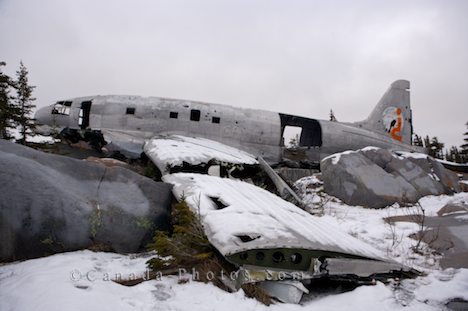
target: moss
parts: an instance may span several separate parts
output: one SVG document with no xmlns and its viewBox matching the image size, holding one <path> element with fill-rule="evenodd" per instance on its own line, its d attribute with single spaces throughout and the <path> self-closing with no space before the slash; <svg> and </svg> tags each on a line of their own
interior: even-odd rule
<svg viewBox="0 0 468 311">
<path fill-rule="evenodd" d="M 96 207 L 91 214 L 89 218 L 90 228 L 90 233 L 93 239 L 95 238 L 99 229 L 102 224 L 102 218 L 101 211 L 100 209 Z"/>
<path fill-rule="evenodd" d="M 153 242 L 148 245 L 148 249 L 157 251 L 159 257 L 148 260 L 148 265 L 151 269 L 156 270 L 165 268 L 184 267 L 192 268 L 203 261 L 213 256 L 213 249 L 204 232 L 203 227 L 196 216 L 190 209 L 185 201 L 183 200 L 174 206 L 172 214 L 172 221 L 173 229 L 172 234 L 162 231 L 156 231 L 153 238 Z"/>
<path fill-rule="evenodd" d="M 145 217 L 137 217 L 134 221 L 136 226 L 143 229 L 147 231 L 152 229 L 153 227 L 153 223 L 149 218 Z"/>
<path fill-rule="evenodd" d="M 244 292 L 247 297 L 256 299 L 257 300 L 265 305 L 269 306 L 272 302 L 272 298 L 268 295 L 264 289 L 257 284 L 255 283 L 249 283 L 241 285 Z"/>
<path fill-rule="evenodd" d="M 40 239 L 40 243 L 44 245 L 51 246 L 54 244 L 54 241 L 52 237 L 50 236 L 48 236 L 48 237 L 41 240 Z"/>
</svg>

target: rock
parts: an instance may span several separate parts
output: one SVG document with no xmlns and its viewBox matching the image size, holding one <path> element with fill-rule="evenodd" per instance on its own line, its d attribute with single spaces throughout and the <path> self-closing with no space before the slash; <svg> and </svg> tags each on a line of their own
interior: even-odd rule
<svg viewBox="0 0 468 311">
<path fill-rule="evenodd" d="M 458 177 L 456 173 L 452 172 L 444 167 L 441 163 L 430 157 L 426 158 L 430 163 L 432 169 L 431 171 L 436 175 L 440 182 L 445 188 L 445 193 L 460 192 L 460 187 Z"/>
<path fill-rule="evenodd" d="M 341 153 L 330 156 L 322 160 L 321 166 L 325 192 L 338 198 L 350 205 L 361 205 L 367 207 L 381 208 L 397 202 L 402 203 L 415 203 L 423 196 L 428 195 L 451 194 L 460 190 L 456 174 L 447 170 L 437 161 L 425 155 L 421 155 L 409 157 L 399 156 L 385 149 L 368 147 L 361 150 Z"/>
<path fill-rule="evenodd" d="M 429 195 L 437 195 L 445 192 L 443 184 L 439 182 L 432 176 L 425 171 L 419 166 L 412 162 L 405 159 L 398 158 L 393 156 L 391 160 L 383 169 L 388 173 L 392 174 L 395 176 L 400 176 L 414 187 L 419 194 L 419 197 Z"/>
<path fill-rule="evenodd" d="M 136 252 L 149 242 L 155 228 L 167 229 L 172 196 L 170 185 L 156 182 L 119 166 L 109 167 L 99 164 L 41 152 L 0 139 L 0 229 L 2 243 L 0 250 L 0 261 L 38 257 L 46 254 L 87 248 L 94 245 L 100 245 L 118 252 Z"/>
<path fill-rule="evenodd" d="M 346 203 L 352 205 L 359 205 L 378 208 L 390 205 L 397 201 L 411 202 L 418 199 L 417 190 L 400 176 L 396 176 L 389 174 L 384 170 L 373 162 L 363 154 L 358 152 L 353 153 L 341 154 L 340 158 L 335 165 L 333 157 L 326 158 L 321 162 L 322 174 L 324 185 L 324 190 L 329 194 L 337 197 Z"/>
<path fill-rule="evenodd" d="M 370 147 L 366 147 L 368 148 L 361 149 L 361 153 L 378 166 L 384 168 L 395 158 L 392 154 L 392 153 L 385 149 Z"/>
<path fill-rule="evenodd" d="M 445 168 L 440 162 L 433 158 L 427 155 L 423 154 L 413 153 L 408 153 L 404 152 L 399 154 L 404 158 L 409 160 L 419 166 L 428 174 L 441 184 L 444 189 L 444 193 L 460 192 L 461 190 L 459 183 L 459 179 L 457 174 Z"/>
<path fill-rule="evenodd" d="M 468 182 L 467 180 L 463 180 L 459 182 L 460 190 L 462 192 L 468 192 Z"/>
<path fill-rule="evenodd" d="M 444 216 L 455 213 L 462 212 L 468 212 L 468 204 L 464 204 L 459 202 L 457 203 L 449 202 L 440 209 L 437 213 L 438 216 Z"/>
</svg>

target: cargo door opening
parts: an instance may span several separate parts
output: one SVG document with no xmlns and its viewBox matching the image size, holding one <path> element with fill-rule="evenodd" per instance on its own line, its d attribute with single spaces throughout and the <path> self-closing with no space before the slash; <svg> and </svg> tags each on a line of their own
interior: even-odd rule
<svg viewBox="0 0 468 311">
<path fill-rule="evenodd" d="M 86 101 L 81 103 L 81 107 L 80 109 L 78 123 L 81 129 L 86 129 L 89 125 L 90 117 L 91 103 L 92 105 L 91 101 Z"/>
</svg>

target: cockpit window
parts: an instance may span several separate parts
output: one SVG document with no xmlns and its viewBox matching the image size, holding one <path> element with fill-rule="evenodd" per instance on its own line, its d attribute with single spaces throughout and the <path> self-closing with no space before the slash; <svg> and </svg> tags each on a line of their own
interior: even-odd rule
<svg viewBox="0 0 468 311">
<path fill-rule="evenodd" d="M 72 103 L 71 101 L 58 101 L 54 106 L 52 110 L 52 114 L 66 115 L 70 115 L 70 111 Z"/>
</svg>

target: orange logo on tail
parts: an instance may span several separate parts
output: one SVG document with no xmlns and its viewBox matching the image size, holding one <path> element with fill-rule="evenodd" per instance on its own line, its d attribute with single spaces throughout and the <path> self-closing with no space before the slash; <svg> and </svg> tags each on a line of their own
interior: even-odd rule
<svg viewBox="0 0 468 311">
<path fill-rule="evenodd" d="M 403 127 L 403 120 L 401 110 L 400 108 L 391 107 L 387 107 L 384 111 L 382 115 L 385 128 L 390 134 L 392 138 L 396 140 L 401 142 L 402 138 L 401 131 Z"/>
</svg>

